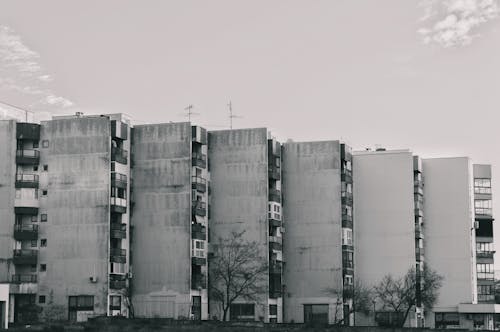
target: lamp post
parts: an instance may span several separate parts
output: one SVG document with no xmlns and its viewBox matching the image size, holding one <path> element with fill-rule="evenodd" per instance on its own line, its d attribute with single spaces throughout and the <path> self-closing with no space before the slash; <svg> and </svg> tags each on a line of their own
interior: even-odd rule
<svg viewBox="0 0 500 332">
<path fill-rule="evenodd" d="M 376 308 L 375 310 L 376 301 L 374 300 L 372 300 L 373 308 L 373 312 L 374 326 L 376 322 Z"/>
</svg>

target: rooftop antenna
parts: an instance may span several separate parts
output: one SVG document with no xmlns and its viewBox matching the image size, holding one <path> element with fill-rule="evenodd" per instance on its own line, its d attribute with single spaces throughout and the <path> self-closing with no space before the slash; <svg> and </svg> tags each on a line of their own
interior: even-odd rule
<svg viewBox="0 0 500 332">
<path fill-rule="evenodd" d="M 233 118 L 242 118 L 241 116 L 235 115 L 233 113 L 232 107 L 232 103 L 230 100 L 228 104 L 227 104 L 229 109 L 229 113 L 230 127 L 231 131 L 233 127 Z"/>
<path fill-rule="evenodd" d="M 199 115 L 199 113 L 194 112 L 191 110 L 195 107 L 191 104 L 189 105 L 183 109 L 187 111 L 187 112 L 186 116 L 188 117 L 188 121 L 191 122 L 191 116 L 194 115 Z"/>
<path fill-rule="evenodd" d="M 34 112 L 18 106 L 2 101 L 0 101 L 0 103 L 5 105 L 19 110 L 24 112 L 25 114 L 25 122 L 28 122 L 28 112 L 34 114 Z"/>
</svg>

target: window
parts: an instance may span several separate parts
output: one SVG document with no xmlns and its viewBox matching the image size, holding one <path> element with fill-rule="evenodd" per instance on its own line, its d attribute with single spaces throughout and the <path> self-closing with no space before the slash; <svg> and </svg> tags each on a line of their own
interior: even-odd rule
<svg viewBox="0 0 500 332">
<path fill-rule="evenodd" d="M 477 264 L 477 279 L 482 279 L 493 280 L 494 278 L 494 273 L 493 264 L 484 264 L 480 263 L 482 264 Z"/>
<path fill-rule="evenodd" d="M 475 200 L 475 212 L 476 214 L 485 215 L 492 215 L 492 202 L 489 198 L 488 200 Z"/>
<path fill-rule="evenodd" d="M 352 233 L 352 229 L 346 228 L 342 228 L 342 244 L 352 246 L 353 244 Z"/>
<path fill-rule="evenodd" d="M 42 196 L 47 196 L 48 192 L 48 190 L 42 190 Z"/>
<path fill-rule="evenodd" d="M 43 166 L 43 171 L 48 171 L 48 165 L 46 164 L 44 165 Z"/>
<path fill-rule="evenodd" d="M 269 305 L 269 315 L 277 315 L 277 305 Z"/>
<path fill-rule="evenodd" d="M 352 286 L 353 284 L 353 276 L 351 275 L 345 275 L 344 278 L 344 286 Z"/>
<path fill-rule="evenodd" d="M 72 310 L 90 311 L 94 310 L 94 296 L 81 295 L 79 296 L 69 296 L 69 309 Z"/>
<path fill-rule="evenodd" d="M 44 295 L 40 295 L 39 298 L 39 304 L 44 304 L 46 301 L 46 297 Z"/>
<path fill-rule="evenodd" d="M 48 148 L 49 146 L 49 141 L 47 140 L 43 140 L 42 143 L 42 147 L 44 148 Z"/>
<path fill-rule="evenodd" d="M 121 310 L 121 296 L 112 295 L 111 297 L 110 295 L 110 310 Z"/>
<path fill-rule="evenodd" d="M 375 319 L 378 325 L 381 326 L 388 327 L 392 327 L 401 326 L 403 322 L 401 322 L 404 318 L 404 313 L 400 312 L 393 312 L 389 311 L 381 312 L 377 311 L 375 315 Z"/>
<path fill-rule="evenodd" d="M 47 239 L 41 239 L 40 242 L 40 247 L 47 247 Z"/>
<path fill-rule="evenodd" d="M 111 189 L 111 197 L 116 197 L 124 199 L 126 199 L 126 189 L 113 187 Z"/>
<path fill-rule="evenodd" d="M 34 215 L 35 216 L 31 216 L 31 222 L 34 223 L 38 222 L 38 216 Z"/>
<path fill-rule="evenodd" d="M 47 214 L 41 214 L 41 222 L 47 222 Z"/>
<path fill-rule="evenodd" d="M 478 285 L 478 300 L 481 301 L 494 301 L 495 299 L 495 292 L 494 285 Z"/>
<path fill-rule="evenodd" d="M 438 328 L 457 327 L 460 325 L 459 322 L 459 314 L 457 313 L 435 313 L 435 328 L 440 329 Z"/>
<path fill-rule="evenodd" d="M 475 179 L 474 180 L 474 193 L 479 194 L 491 194 L 491 179 L 487 178 L 477 178 Z"/>
<path fill-rule="evenodd" d="M 126 270 L 125 269 L 125 264 L 121 263 L 110 263 L 110 273 L 115 274 L 124 274 Z"/>
<path fill-rule="evenodd" d="M 20 199 L 21 197 L 21 191 L 20 189 L 16 189 L 15 193 L 15 197 L 16 199 Z"/>
<path fill-rule="evenodd" d="M 353 252 L 342 252 L 343 268 L 348 268 L 353 269 Z"/>
<path fill-rule="evenodd" d="M 33 171 L 36 172 L 38 171 L 38 165 L 34 165 L 36 166 L 33 166 Z"/>
<path fill-rule="evenodd" d="M 46 264 L 40 264 L 40 272 L 46 272 L 47 267 Z"/>
<path fill-rule="evenodd" d="M 476 252 L 479 253 L 487 253 L 494 252 L 494 243 L 488 242 L 480 242 L 476 243 Z"/>
<path fill-rule="evenodd" d="M 37 247 L 37 240 L 31 240 L 31 245 L 32 249 L 33 247 Z"/>
<path fill-rule="evenodd" d="M 329 305 L 327 304 L 304 304 L 304 323 L 328 323 L 329 321 L 328 310 L 329 312 Z"/>
<path fill-rule="evenodd" d="M 33 144 L 33 148 L 39 148 L 39 141 L 34 141 Z"/>
<path fill-rule="evenodd" d="M 233 320 L 247 320 L 251 321 L 255 320 L 255 306 L 254 304 L 246 303 L 239 303 L 237 304 L 231 304 L 230 309 L 230 319 Z"/>
</svg>

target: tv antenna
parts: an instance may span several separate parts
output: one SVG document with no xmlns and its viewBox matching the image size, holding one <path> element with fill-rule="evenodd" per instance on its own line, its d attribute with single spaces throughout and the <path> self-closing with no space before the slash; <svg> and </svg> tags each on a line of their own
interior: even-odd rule
<svg viewBox="0 0 500 332">
<path fill-rule="evenodd" d="M 194 112 L 191 110 L 195 107 L 191 104 L 184 108 L 185 111 L 187 111 L 186 114 L 183 115 L 188 117 L 188 121 L 191 122 L 191 116 L 195 115 L 199 115 L 199 113 Z"/>
<path fill-rule="evenodd" d="M 233 127 L 233 118 L 242 118 L 241 116 L 235 115 L 233 114 L 232 103 L 230 100 L 229 103 L 227 105 L 229 109 L 229 113 L 230 127 L 231 131 Z"/>
</svg>

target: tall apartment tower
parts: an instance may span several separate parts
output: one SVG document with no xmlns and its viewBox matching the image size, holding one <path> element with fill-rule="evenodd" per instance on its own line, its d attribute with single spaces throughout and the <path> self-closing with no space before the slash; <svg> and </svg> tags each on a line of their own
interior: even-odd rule
<svg viewBox="0 0 500 332">
<path fill-rule="evenodd" d="M 230 308 L 230 319 L 262 320 L 266 322 L 282 322 L 283 301 L 282 292 L 282 267 L 283 263 L 282 242 L 283 225 L 281 201 L 281 151 L 280 144 L 268 136 L 266 128 L 256 129 L 246 129 L 215 131 L 209 132 L 209 164 L 211 179 L 211 194 L 210 198 L 211 216 L 210 234 L 212 238 L 217 237 L 225 238 L 235 231 L 239 232 L 245 230 L 245 240 L 256 241 L 259 245 L 262 263 L 269 264 L 269 276 L 265 283 L 266 291 L 258 295 L 257 301 L 250 302 L 239 298 Z M 210 315 L 216 314 L 217 306 L 213 304 Z"/>
<path fill-rule="evenodd" d="M 474 190 L 474 205 L 475 223 L 476 253 L 476 268 L 478 303 L 495 303 L 495 287 L 494 264 L 494 255 L 495 251 L 493 237 L 492 195 L 491 186 L 491 165 L 485 165 L 473 164 Z"/>
<path fill-rule="evenodd" d="M 205 129 L 186 123 L 179 123 L 140 125 L 134 127 L 132 137 L 133 187 L 133 210 L 132 221 L 133 227 L 132 256 L 133 260 L 132 299 L 135 317 L 148 317 L 208 319 L 207 277 L 208 219 L 208 189 L 209 173 L 207 169 L 207 133 Z"/>
<path fill-rule="evenodd" d="M 95 315 L 128 315 L 127 294 L 128 252 L 128 216 L 127 205 L 129 168 L 127 164 L 129 141 L 129 124 L 119 116 L 101 116 L 83 117 L 79 115 L 72 117 L 58 117 L 40 124 L 0 121 L 0 133 L 3 147 L 0 212 L 0 226 L 2 235 L 0 252 L 3 257 L 0 269 L 0 280 L 10 282 L 10 322 L 29 322 L 33 311 L 30 306 L 36 304 L 42 308 L 41 318 L 79 320 Z"/>
<path fill-rule="evenodd" d="M 387 151 L 382 148 L 375 151 L 365 151 L 355 152 L 353 158 L 354 198 L 354 215 L 356 222 L 354 239 L 356 244 L 355 257 L 355 269 L 356 277 L 366 286 L 371 287 L 380 282 L 385 276 L 389 274 L 396 278 L 404 276 L 410 268 L 422 268 L 423 261 L 422 218 L 422 184 L 421 167 L 418 157 L 414 157 L 409 150 L 399 150 Z M 390 324 L 401 317 L 395 317 L 393 313 L 386 311 L 381 307 L 381 303 L 374 303 L 376 316 L 366 317 L 360 313 L 356 315 L 356 325 Z M 421 308 L 417 308 L 417 312 L 412 312 L 406 322 L 406 326 L 422 326 L 421 316 Z"/>
<path fill-rule="evenodd" d="M 351 313 L 352 299 L 350 294 L 353 284 L 354 273 L 353 208 L 352 155 L 348 146 L 337 141 L 325 141 L 323 142 L 286 142 L 283 147 L 283 196 L 286 227 L 284 250 L 286 261 L 284 273 L 285 282 L 283 299 L 286 322 L 316 322 L 353 324 L 354 318 Z"/>
</svg>

